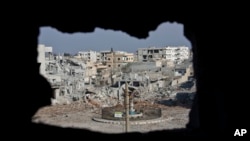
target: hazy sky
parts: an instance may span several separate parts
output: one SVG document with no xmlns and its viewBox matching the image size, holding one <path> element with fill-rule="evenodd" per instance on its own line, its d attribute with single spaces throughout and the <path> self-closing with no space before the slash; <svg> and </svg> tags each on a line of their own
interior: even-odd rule
<svg viewBox="0 0 250 141">
<path fill-rule="evenodd" d="M 183 25 L 175 23 L 164 23 L 159 25 L 157 29 L 154 31 L 149 32 L 148 38 L 144 39 L 138 39 L 120 31 L 106 30 L 101 29 L 97 27 L 94 32 L 90 33 L 74 33 L 72 34 L 62 33 L 55 29 L 50 27 L 46 27 L 40 28 L 39 44 L 43 44 L 46 46 L 53 46 L 53 53 L 69 53 L 74 54 L 80 51 L 85 51 L 92 50 L 97 51 L 110 50 L 112 46 L 115 52 L 116 50 L 125 51 L 133 53 L 139 48 L 145 48 L 151 46 L 159 47 L 170 46 L 180 46 L 184 45 L 190 47 L 192 46 L 189 41 L 184 37 L 183 32 Z"/>
</svg>

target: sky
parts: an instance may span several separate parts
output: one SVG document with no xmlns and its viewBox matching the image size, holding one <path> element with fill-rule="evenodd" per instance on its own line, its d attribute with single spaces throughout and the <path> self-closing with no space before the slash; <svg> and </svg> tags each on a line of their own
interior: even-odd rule
<svg viewBox="0 0 250 141">
<path fill-rule="evenodd" d="M 53 47 L 53 53 L 59 54 L 60 53 L 66 53 L 75 54 L 79 51 L 87 51 L 91 50 L 96 51 L 101 51 L 110 50 L 112 46 L 114 51 L 125 51 L 131 53 L 135 53 L 138 48 L 145 48 L 153 46 L 157 47 L 174 46 L 186 46 L 191 47 L 191 43 L 183 34 L 184 29 L 182 24 L 174 23 L 170 23 L 166 22 L 159 25 L 155 31 L 150 31 L 148 37 L 144 39 L 138 39 L 129 35 L 125 32 L 110 30 L 105 30 L 100 28 L 96 28 L 94 32 L 84 33 L 79 33 L 79 32 L 71 34 L 61 32 L 53 28 L 49 27 L 44 27 L 40 28 L 39 44 L 44 44 L 45 46 L 49 46 Z"/>
</svg>

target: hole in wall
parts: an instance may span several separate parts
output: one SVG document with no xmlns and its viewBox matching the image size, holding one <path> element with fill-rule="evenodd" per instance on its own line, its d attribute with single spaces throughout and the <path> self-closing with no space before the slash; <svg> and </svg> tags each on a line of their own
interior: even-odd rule
<svg viewBox="0 0 250 141">
<path fill-rule="evenodd" d="M 159 25 L 155 31 L 151 31 L 148 38 L 144 39 L 139 39 L 132 37 L 122 31 L 104 30 L 97 27 L 93 33 L 76 33 L 72 34 L 62 33 L 50 27 L 44 27 L 40 29 L 37 61 L 41 63 L 40 68 L 40 74 L 44 76 L 50 83 L 54 91 L 51 105 L 39 109 L 33 118 L 33 122 L 41 122 L 47 124 L 64 127 L 82 128 L 100 132 L 109 133 L 144 132 L 167 129 L 185 128 L 188 121 L 188 116 L 196 90 L 195 85 L 195 79 L 193 73 L 191 43 L 183 36 L 183 25 L 175 23 L 170 23 L 166 22 Z M 126 105 L 126 98 L 128 101 Z"/>
</svg>

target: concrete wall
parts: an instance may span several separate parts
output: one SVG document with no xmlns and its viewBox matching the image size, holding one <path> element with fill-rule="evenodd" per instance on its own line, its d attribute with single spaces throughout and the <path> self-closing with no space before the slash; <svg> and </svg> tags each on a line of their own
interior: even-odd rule
<svg viewBox="0 0 250 141">
<path fill-rule="evenodd" d="M 53 52 L 53 48 L 51 47 L 45 47 L 45 52 L 49 52 L 52 53 Z"/>
<path fill-rule="evenodd" d="M 191 74 L 192 70 L 192 65 L 189 65 L 186 69 L 186 73 L 183 75 L 178 77 L 178 78 L 173 80 L 171 84 L 173 86 L 184 82 L 188 81 L 189 76 L 192 76 L 192 72 Z"/>
<path fill-rule="evenodd" d="M 162 61 L 155 61 L 155 66 L 157 67 L 161 67 L 162 65 Z"/>
<path fill-rule="evenodd" d="M 135 62 L 130 64 L 130 69 L 131 67 L 132 71 L 136 72 L 137 71 L 147 71 L 152 70 L 150 71 L 154 70 L 157 70 L 158 69 L 159 63 L 158 64 L 156 62 Z M 156 67 L 156 63 L 157 65 Z"/>
<path fill-rule="evenodd" d="M 57 75 L 50 75 L 46 74 L 46 79 L 52 84 L 61 83 L 61 76 Z"/>
<path fill-rule="evenodd" d="M 38 47 L 38 53 L 37 62 L 40 63 L 40 74 L 44 76 L 46 72 L 45 71 L 46 66 L 45 65 L 45 45 L 41 44 L 39 44 Z"/>
</svg>

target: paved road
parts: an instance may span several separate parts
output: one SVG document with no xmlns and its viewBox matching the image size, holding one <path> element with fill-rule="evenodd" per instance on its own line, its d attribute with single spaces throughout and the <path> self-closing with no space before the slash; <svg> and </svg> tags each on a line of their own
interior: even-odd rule
<svg viewBox="0 0 250 141">
<path fill-rule="evenodd" d="M 97 122 L 93 120 L 93 117 L 101 117 L 100 113 L 100 109 L 97 109 L 86 107 L 86 105 L 72 104 L 68 105 L 65 105 L 46 107 L 39 110 L 34 117 L 33 122 L 41 122 L 47 124 L 59 126 L 64 127 L 68 127 L 88 129 L 94 131 L 108 133 L 123 133 L 125 130 L 125 126 L 122 124 L 112 124 Z M 130 132 L 147 132 L 151 131 L 168 129 L 179 128 L 185 128 L 185 126 L 188 121 L 188 114 L 190 110 L 182 107 L 172 107 L 162 106 L 162 119 L 167 119 L 163 122 L 155 123 L 140 125 L 130 125 Z"/>
</svg>

